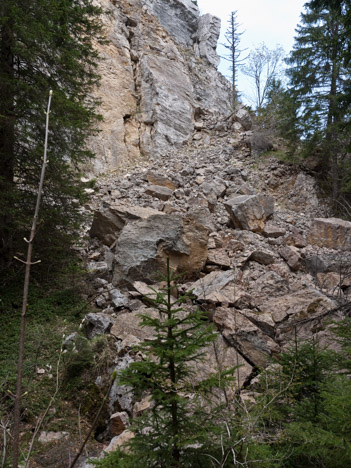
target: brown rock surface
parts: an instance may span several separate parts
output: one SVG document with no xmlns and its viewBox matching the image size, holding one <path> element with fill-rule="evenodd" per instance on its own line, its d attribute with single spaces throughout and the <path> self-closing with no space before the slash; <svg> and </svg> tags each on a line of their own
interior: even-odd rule
<svg viewBox="0 0 351 468">
<path fill-rule="evenodd" d="M 351 250 L 351 222 L 336 218 L 314 218 L 308 237 L 309 243 L 323 247 L 345 251 Z"/>
<path fill-rule="evenodd" d="M 249 230 L 255 232 L 262 232 L 264 229 L 266 220 L 274 213 L 274 201 L 272 197 L 261 194 L 259 195 L 241 195 L 232 198 L 225 203 L 225 206 L 230 216 L 231 221 L 234 227 L 236 228 Z"/>
</svg>

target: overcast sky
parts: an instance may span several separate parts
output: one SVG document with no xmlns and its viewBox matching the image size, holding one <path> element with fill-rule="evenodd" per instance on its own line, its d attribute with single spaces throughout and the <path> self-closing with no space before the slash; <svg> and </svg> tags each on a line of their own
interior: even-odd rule
<svg viewBox="0 0 351 468">
<path fill-rule="evenodd" d="M 198 0 L 198 4 L 201 12 L 201 14 L 210 13 L 221 18 L 222 25 L 220 42 L 225 42 L 224 35 L 229 17 L 231 11 L 237 10 L 238 21 L 242 26 L 244 33 L 241 37 L 241 49 L 248 48 L 247 53 L 253 48 L 263 42 L 272 49 L 278 45 L 282 46 L 287 54 L 292 48 L 294 41 L 295 29 L 300 20 L 300 14 L 303 10 L 303 6 L 307 0 Z M 245 94 L 250 94 L 250 87 L 247 82 L 248 78 L 239 75 L 238 86 L 239 90 Z M 229 64 L 222 60 L 219 69 L 223 74 L 228 75 L 227 66 Z M 225 53 L 225 48 L 218 47 L 218 51 L 220 55 Z"/>
</svg>

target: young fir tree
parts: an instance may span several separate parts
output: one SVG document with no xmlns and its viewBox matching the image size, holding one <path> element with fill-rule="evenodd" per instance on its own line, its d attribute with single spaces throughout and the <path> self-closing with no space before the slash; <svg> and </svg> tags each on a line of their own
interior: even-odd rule
<svg viewBox="0 0 351 468">
<path fill-rule="evenodd" d="M 324 174 L 331 172 L 332 195 L 335 205 L 339 196 L 341 172 L 339 168 L 345 161 L 349 139 L 348 133 L 350 120 L 349 80 L 350 64 L 346 58 L 346 53 L 350 46 L 351 37 L 347 33 L 345 18 L 346 12 L 342 2 L 331 1 L 327 2 L 309 1 L 305 6 L 306 10 L 301 16 L 302 23 L 298 26 L 294 48 L 287 62 L 290 67 L 287 71 L 290 81 L 290 93 L 299 105 L 299 115 L 298 124 L 305 140 L 313 143 L 322 149 L 323 157 Z"/>
<path fill-rule="evenodd" d="M 0 267 L 7 267 L 11 262 L 15 249 L 23 250 L 23 235 L 28 229 L 39 182 L 43 151 L 44 131 L 43 120 L 48 92 L 52 88 L 54 97 L 50 122 L 49 157 L 43 194 L 40 220 L 36 243 L 41 245 L 41 258 L 45 261 L 45 250 L 51 250 L 51 261 L 55 260 L 63 241 L 70 237 L 79 223 L 79 201 L 83 196 L 83 189 L 80 180 L 80 166 L 93 155 L 86 150 L 85 142 L 92 129 L 97 118 L 96 109 L 97 102 L 92 98 L 92 90 L 99 78 L 96 72 L 97 52 L 94 48 L 93 42 L 102 40 L 99 16 L 101 11 L 92 0 L 1 0 L 0 5 L 0 230 Z"/>
<path fill-rule="evenodd" d="M 132 363 L 119 377 L 121 383 L 131 387 L 137 399 L 149 394 L 154 405 L 150 411 L 133 421 L 132 430 L 136 435 L 128 445 L 128 453 L 122 450 L 118 450 L 95 464 L 100 468 L 125 467 L 135 468 L 202 467 L 213 466 L 210 456 L 220 445 L 218 436 L 221 431 L 216 420 L 215 412 L 210 412 L 212 389 L 228 385 L 229 374 L 233 374 L 233 368 L 198 382 L 195 377 L 194 364 L 204 357 L 204 347 L 215 340 L 218 335 L 208 323 L 208 318 L 200 310 L 185 312 L 181 304 L 189 300 L 189 293 L 174 299 L 171 294 L 173 288 L 172 283 L 175 278 L 168 265 L 165 290 L 156 292 L 157 298 L 150 303 L 159 311 L 159 317 L 155 318 L 145 315 L 141 315 L 141 326 L 151 327 L 154 331 L 154 337 L 138 346 L 137 350 L 145 356 L 144 360 Z"/>
<path fill-rule="evenodd" d="M 341 340 L 341 351 L 336 353 L 326 349 L 322 349 L 316 341 L 297 343 L 278 357 L 276 365 L 268 371 L 261 380 L 263 387 L 262 395 L 252 413 L 260 414 L 257 432 L 270 445 L 272 452 L 277 454 L 276 460 L 280 462 L 273 466 L 281 466 L 295 468 L 313 467 L 328 468 L 342 468 L 351 464 L 351 446 L 350 442 L 351 430 L 350 421 L 351 399 L 351 383 L 344 366 L 342 371 L 338 369 L 338 363 L 345 362 L 345 357 L 350 356 L 349 320 L 338 325 L 337 333 Z"/>
</svg>

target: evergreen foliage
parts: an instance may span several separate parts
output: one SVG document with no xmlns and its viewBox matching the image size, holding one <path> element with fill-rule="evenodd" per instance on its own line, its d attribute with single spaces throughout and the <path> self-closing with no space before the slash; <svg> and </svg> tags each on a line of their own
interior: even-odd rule
<svg viewBox="0 0 351 468">
<path fill-rule="evenodd" d="M 97 118 L 96 109 L 97 103 L 91 96 L 92 88 L 98 84 L 99 78 L 96 71 L 97 54 L 92 41 L 102 41 L 102 31 L 99 17 L 101 10 L 95 6 L 93 0 L 40 0 L 33 2 L 25 0 L 2 0 L 0 4 L 0 223 L 0 264 L 3 268 L 10 263 L 16 249 L 22 249 L 23 233 L 28 233 L 41 170 L 45 124 L 45 105 L 49 89 L 53 90 L 54 96 L 50 121 L 49 156 L 41 208 L 41 218 L 37 236 L 43 259 L 45 251 L 51 251 L 50 260 L 56 260 L 59 252 L 81 222 L 78 209 L 84 194 L 80 178 L 80 166 L 93 155 L 85 147 L 86 139 L 91 133 Z"/>
<path fill-rule="evenodd" d="M 280 355 L 276 363 L 261 380 L 265 390 L 252 413 L 262 412 L 261 426 L 266 430 L 265 439 L 269 434 L 271 448 L 279 454 L 280 462 L 275 466 L 290 467 L 321 467 L 328 468 L 349 466 L 351 462 L 350 421 L 351 384 L 348 375 L 340 371 L 338 363 L 345 358 L 344 348 L 349 350 L 349 341 L 345 340 L 345 332 L 349 325 L 349 319 L 336 326 L 336 331 L 342 338 L 342 351 L 337 353 L 320 347 L 316 341 L 298 343 Z M 348 329 L 346 335 L 351 337 Z"/>
<path fill-rule="evenodd" d="M 286 62 L 290 67 L 287 71 L 290 81 L 290 95 L 297 103 L 299 110 L 299 117 L 295 124 L 309 148 L 319 152 L 322 156 L 322 172 L 325 177 L 331 172 L 331 189 L 335 208 L 341 192 L 348 192 L 350 183 L 350 160 L 348 152 L 350 144 L 349 132 L 350 128 L 350 66 L 349 53 L 351 36 L 346 18 L 348 13 L 345 2 L 325 1 L 311 1 L 305 4 L 306 11 L 301 15 L 302 24 L 298 25 L 294 48 Z"/>
<path fill-rule="evenodd" d="M 120 466 L 125 467 L 189 467 L 211 466 L 209 453 L 218 442 L 216 435 L 220 430 L 215 422 L 215 410 L 211 402 L 212 390 L 225 387 L 229 382 L 233 369 L 221 372 L 199 382 L 195 377 L 194 364 L 204 358 L 204 347 L 214 341 L 218 335 L 208 323 L 206 315 L 199 310 L 186 312 L 181 305 L 189 300 L 189 293 L 175 299 L 171 296 L 172 282 L 176 279 L 167 265 L 166 288 L 160 292 L 155 291 L 156 299 L 150 301 L 160 314 L 156 319 L 145 314 L 141 316 L 141 326 L 151 327 L 155 333 L 153 338 L 140 344 L 136 349 L 146 358 L 130 365 L 119 377 L 120 383 L 131 387 L 137 399 L 150 394 L 154 406 L 149 412 L 134 420 L 132 428 L 135 436 L 129 444 L 129 453 L 118 451 L 95 464 L 100 467 Z"/>
</svg>

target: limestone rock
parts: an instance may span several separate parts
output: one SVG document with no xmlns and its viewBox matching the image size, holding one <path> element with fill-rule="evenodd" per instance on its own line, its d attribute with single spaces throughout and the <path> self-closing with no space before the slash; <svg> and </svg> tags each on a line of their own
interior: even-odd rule
<svg viewBox="0 0 351 468">
<path fill-rule="evenodd" d="M 258 367 L 262 367 L 266 364 L 272 351 L 278 352 L 279 348 L 277 345 L 269 336 L 265 336 L 259 328 L 246 317 L 236 310 L 222 307 L 218 307 L 215 312 L 213 319 L 214 323 L 218 326 L 226 340 L 233 346 L 251 363 Z"/>
<path fill-rule="evenodd" d="M 60 440 L 69 438 L 69 434 L 70 433 L 61 431 L 62 432 L 55 432 L 51 431 L 47 432 L 46 431 L 42 431 L 39 436 L 38 441 L 41 443 L 49 443 Z"/>
<path fill-rule="evenodd" d="M 125 340 L 127 337 L 129 341 L 131 337 L 136 337 L 138 340 L 143 341 L 154 336 L 154 330 L 149 327 L 140 327 L 140 314 L 148 315 L 155 318 L 158 317 L 158 312 L 153 309 L 145 307 L 136 311 L 120 314 L 114 322 L 112 327 L 110 333 L 116 337 L 121 340 Z M 126 341 L 124 345 L 127 345 Z"/>
<path fill-rule="evenodd" d="M 198 27 L 199 10 L 196 4 L 189 0 L 181 0 L 165 2 L 161 0 L 146 0 L 145 3 L 151 13 L 158 19 L 160 23 L 172 36 L 180 44 L 187 46 L 191 46 L 193 43 L 193 36 L 196 32 Z"/>
<path fill-rule="evenodd" d="M 87 271 L 91 273 L 104 273 L 108 271 L 109 269 L 107 262 L 101 261 L 99 262 L 89 262 L 87 266 Z"/>
<path fill-rule="evenodd" d="M 192 83 L 183 65 L 179 62 L 160 55 L 156 56 L 145 54 L 142 58 L 140 64 L 141 76 L 141 100 L 140 105 L 142 122 L 153 127 L 152 135 L 145 132 L 141 137 L 141 145 L 145 152 L 159 155 L 167 152 L 170 145 L 179 145 L 185 142 L 192 136 L 193 128 L 193 110 Z"/>
<path fill-rule="evenodd" d="M 109 425 L 110 431 L 113 436 L 117 436 L 121 434 L 129 425 L 129 417 L 127 413 L 125 412 L 119 412 L 112 414 L 110 417 L 110 423 Z"/>
<path fill-rule="evenodd" d="M 173 191 L 177 188 L 174 182 L 170 179 L 164 175 L 157 173 L 153 171 L 149 171 L 147 175 L 147 179 L 150 184 L 153 185 L 166 187 L 172 190 Z"/>
<path fill-rule="evenodd" d="M 231 264 L 231 261 L 225 249 L 212 249 L 208 251 L 208 255 L 207 262 L 211 264 L 217 265 L 221 267 L 230 268 Z"/>
<path fill-rule="evenodd" d="M 273 198 L 267 195 L 259 194 L 261 195 L 242 195 L 234 197 L 225 202 L 225 206 L 230 216 L 232 224 L 236 228 L 249 230 L 255 232 L 262 232 L 265 225 L 265 221 L 274 213 L 274 202 Z"/>
<path fill-rule="evenodd" d="M 294 271 L 296 271 L 300 269 L 301 263 L 301 259 L 300 255 L 291 248 L 287 246 L 283 247 L 279 247 L 279 253 L 281 257 L 285 260 L 290 268 Z"/>
<path fill-rule="evenodd" d="M 276 258 L 276 257 L 272 252 L 265 250 L 257 249 L 259 250 L 256 250 L 250 255 L 249 260 L 250 260 L 254 261 L 263 265 L 269 265 L 275 262 Z"/>
<path fill-rule="evenodd" d="M 252 122 L 251 117 L 248 111 L 243 108 L 241 108 L 236 112 L 235 117 L 235 119 L 238 121 L 245 131 L 247 131 L 251 129 L 252 127 Z"/>
<path fill-rule="evenodd" d="M 119 309 L 123 307 L 127 307 L 129 303 L 129 299 L 120 291 L 117 289 L 113 289 L 109 292 L 111 299 L 112 303 L 114 307 L 114 308 Z"/>
<path fill-rule="evenodd" d="M 96 237 L 104 243 L 104 244 L 109 246 L 113 244 L 124 226 L 128 222 L 139 219 L 145 219 L 152 215 L 159 214 L 163 214 L 158 211 L 151 208 L 147 208 L 136 206 L 131 206 L 119 203 L 106 205 L 100 209 L 95 211 L 91 228 L 89 232 L 91 237 Z"/>
<path fill-rule="evenodd" d="M 200 57 L 205 59 L 216 68 L 219 65 L 220 59 L 216 52 L 217 42 L 219 37 L 220 31 L 221 23 L 220 19 L 210 14 L 205 14 L 199 18 L 198 25 L 197 35 L 198 47 L 198 52 Z"/>
<path fill-rule="evenodd" d="M 214 304 L 235 304 L 247 297 L 247 293 L 235 283 L 235 274 L 230 270 L 226 271 L 214 271 L 194 283 L 191 288 L 193 295 L 197 297 L 198 300 L 208 302 Z"/>
<path fill-rule="evenodd" d="M 166 215 L 154 215 L 145 220 L 140 220 L 125 226 L 118 239 L 116 246 L 116 264 L 114 274 L 114 284 L 125 283 L 130 284 L 136 281 L 154 282 L 159 272 L 165 272 L 166 256 L 170 257 L 170 264 L 173 269 L 191 274 L 201 269 L 205 263 L 207 255 L 208 230 L 195 220 L 185 217 Z"/>
<path fill-rule="evenodd" d="M 270 238 L 277 238 L 285 235 L 286 231 L 285 229 L 275 225 L 271 223 L 267 223 L 264 228 L 263 233 L 264 236 Z"/>
<path fill-rule="evenodd" d="M 309 243 L 323 247 L 345 251 L 351 250 L 351 222 L 336 218 L 314 218 L 308 238 Z"/>
<path fill-rule="evenodd" d="M 135 403 L 134 407 L 133 408 L 133 417 L 137 417 L 141 415 L 143 413 L 149 410 L 152 406 L 153 402 L 150 396 L 146 396 L 148 397 L 144 397 L 141 401 Z"/>
<path fill-rule="evenodd" d="M 240 366 L 235 373 L 236 380 L 234 384 L 236 388 L 241 388 L 251 374 L 253 369 L 251 365 L 231 346 L 228 345 L 220 334 L 217 339 L 211 344 L 204 348 L 204 357 L 202 361 L 194 362 L 195 373 L 194 378 L 197 381 L 208 378 L 212 374 L 218 373 L 219 369 L 223 370 L 232 368 L 236 366 Z M 235 389 L 233 388 L 227 391 L 233 395 Z"/>
<path fill-rule="evenodd" d="M 90 313 L 85 316 L 84 321 L 84 326 L 87 337 L 90 339 L 96 336 L 110 332 L 113 322 L 113 320 L 108 315 L 100 313 L 101 314 Z"/>
<path fill-rule="evenodd" d="M 316 289 L 306 288 L 291 294 L 287 294 L 283 296 L 266 300 L 260 307 L 260 310 L 265 313 L 270 314 L 275 322 L 279 323 L 288 319 L 295 321 L 307 318 L 320 316 L 335 307 L 335 303 Z"/>
<path fill-rule="evenodd" d="M 128 442 L 133 438 L 134 438 L 134 433 L 128 430 L 123 431 L 120 435 L 113 437 L 113 438 L 109 444 L 104 450 L 104 452 L 109 453 L 116 451 L 118 447 L 122 447 L 120 448 L 126 451 L 129 449 L 125 448 L 125 447 Z"/>
<path fill-rule="evenodd" d="M 166 201 L 170 198 L 173 192 L 170 188 L 162 186 L 151 185 L 146 188 L 146 189 L 145 193 L 152 196 L 160 199 Z"/>
</svg>

